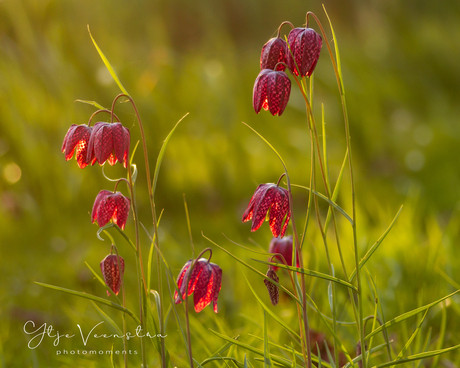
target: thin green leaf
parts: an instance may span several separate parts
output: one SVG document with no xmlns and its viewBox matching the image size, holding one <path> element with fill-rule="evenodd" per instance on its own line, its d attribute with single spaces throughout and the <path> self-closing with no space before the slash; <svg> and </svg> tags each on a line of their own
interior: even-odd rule
<svg viewBox="0 0 460 368">
<path fill-rule="evenodd" d="M 105 305 L 121 311 L 127 314 L 133 318 L 136 323 L 140 324 L 139 318 L 130 310 L 118 304 L 112 302 L 106 299 L 82 292 L 77 291 L 48 284 L 42 283 L 35 281 L 36 284 L 44 287 L 60 291 L 69 294 L 73 295 L 94 301 Z"/>
<path fill-rule="evenodd" d="M 394 225 L 402 210 L 403 206 L 401 206 L 390 225 L 389 226 L 382 235 L 371 247 L 361 260 L 360 263 L 360 269 L 363 267 L 380 245 L 388 234 Z M 356 269 L 354 269 L 349 278 L 351 282 L 352 281 L 356 274 Z"/>
<path fill-rule="evenodd" d="M 108 110 L 98 103 L 94 101 L 83 100 L 77 99 L 76 102 L 78 102 L 86 104 L 91 105 L 101 110 Z"/>
<path fill-rule="evenodd" d="M 344 90 L 342 73 L 341 68 L 340 54 L 336 37 L 330 18 L 325 8 L 324 4 L 323 3 L 323 8 L 329 23 L 333 38 L 334 45 L 336 56 L 337 67 L 337 71 L 339 75 L 339 77 L 341 88 L 341 92 L 343 96 L 345 94 Z"/>
<path fill-rule="evenodd" d="M 92 304 L 97 311 L 112 327 L 118 336 L 120 336 L 124 335 L 121 329 L 112 318 L 111 318 L 93 301 L 91 301 Z"/>
<path fill-rule="evenodd" d="M 180 119 L 172 129 L 165 139 L 158 155 L 155 169 L 153 182 L 152 185 L 152 191 L 151 195 L 154 196 L 158 179 L 159 173 L 161 166 L 162 161 L 166 148 L 167 145 L 172 135 L 181 121 L 187 116 L 190 114 L 188 113 L 187 113 Z"/>
<path fill-rule="evenodd" d="M 227 342 L 220 348 L 208 358 L 201 362 L 201 365 L 205 365 L 206 364 L 210 361 L 214 359 L 215 357 L 220 358 L 221 358 L 221 355 L 227 351 L 233 344 L 234 343 L 228 342 Z M 238 338 L 237 336 L 236 338 Z"/>
<path fill-rule="evenodd" d="M 420 321 L 417 327 L 409 339 L 401 350 L 399 354 L 397 355 L 396 360 L 398 360 L 402 358 L 411 344 L 412 342 L 420 331 L 423 323 L 428 313 L 429 309 L 430 308 L 428 308 Z"/>
<path fill-rule="evenodd" d="M 110 63 L 97 44 L 92 35 L 90 31 L 89 24 L 87 28 L 92 41 L 102 60 L 112 77 L 120 89 L 125 95 L 130 96 L 126 89 L 124 88 L 114 70 Z"/>
<path fill-rule="evenodd" d="M 344 159 L 338 176 L 336 182 L 333 193 L 332 194 L 331 201 L 335 203 L 337 199 L 343 176 L 343 174 L 347 165 L 348 155 L 348 151 L 346 151 Z M 324 232 L 327 233 L 327 230 L 329 226 L 329 224 L 332 218 L 332 212 L 330 207 L 328 210 L 324 227 Z"/>
<path fill-rule="evenodd" d="M 285 172 L 287 173 L 287 168 L 284 161 L 281 156 L 273 146 L 259 133 L 253 128 L 247 124 L 243 122 L 241 123 L 243 124 L 253 131 L 255 133 L 270 147 L 279 159 L 281 162 L 283 166 Z"/>
<path fill-rule="evenodd" d="M 263 314 L 264 320 L 264 367 L 272 367 L 272 362 L 270 358 L 270 351 L 269 346 L 268 333 L 266 316 L 265 309 Z"/>
<path fill-rule="evenodd" d="M 367 335 L 364 339 L 369 339 L 370 337 L 375 335 L 384 329 L 394 325 L 411 317 L 428 309 L 432 307 L 460 292 L 460 290 L 458 290 L 438 300 L 421 307 L 417 308 L 413 310 L 402 314 L 385 323 Z"/>
<path fill-rule="evenodd" d="M 105 287 L 107 287 L 106 283 L 104 281 L 94 269 L 85 261 L 86 266 L 87 266 L 92 273 L 95 278 Z"/>
<path fill-rule="evenodd" d="M 443 305 L 441 305 L 441 327 L 437 343 L 436 344 L 436 349 L 439 350 L 443 346 L 445 338 L 447 322 L 447 312 L 446 307 L 447 309 L 446 303 L 443 303 Z M 434 368 L 438 366 L 440 356 L 436 356 L 436 357 L 433 361 L 431 366 Z"/>
<path fill-rule="evenodd" d="M 231 342 L 235 345 L 247 350 L 253 352 L 253 353 L 263 357 L 264 355 L 264 351 L 260 349 L 254 347 L 248 344 L 243 343 L 239 341 L 222 334 L 219 333 L 211 329 L 208 330 L 224 340 Z M 290 361 L 284 358 L 271 354 L 270 358 L 274 362 L 278 363 L 283 366 L 287 368 L 291 367 Z"/>
<path fill-rule="evenodd" d="M 289 266 L 279 263 L 265 261 L 261 260 L 253 259 L 251 260 L 268 265 L 274 266 L 296 272 L 315 277 L 320 278 L 334 282 L 345 286 L 353 290 L 357 291 L 356 287 L 348 282 L 339 278 L 331 276 L 327 274 L 321 273 L 316 271 Z"/>
<path fill-rule="evenodd" d="M 352 219 L 341 207 L 331 200 L 324 195 L 312 189 L 312 193 L 327 202 L 341 213 L 350 223 L 353 227 L 353 221 Z M 305 186 L 298 185 L 294 184 L 291 185 L 296 187 L 311 191 L 311 189 Z"/>
<path fill-rule="evenodd" d="M 280 318 L 279 319 L 278 315 L 268 308 L 268 307 L 261 299 L 257 294 L 244 273 L 243 272 L 243 277 L 244 277 L 250 289 L 259 303 L 265 311 L 283 327 L 298 339 L 300 340 L 300 336 L 291 328 Z"/>
<path fill-rule="evenodd" d="M 354 358 L 352 361 L 352 363 L 348 362 L 347 364 L 342 367 L 344 368 L 350 368 L 353 364 L 353 367 L 361 361 L 361 355 L 358 355 L 360 356 Z M 369 354 L 372 354 L 376 352 L 385 348 L 386 344 L 382 344 L 370 349 Z M 372 368 L 376 368 L 375 366 Z"/>
<path fill-rule="evenodd" d="M 426 352 L 415 354 L 406 358 L 389 362 L 375 366 L 374 368 L 382 368 L 394 365 L 404 364 L 405 363 L 433 357 L 450 352 L 456 350 L 460 348 L 460 344 L 448 348 Z"/>
</svg>

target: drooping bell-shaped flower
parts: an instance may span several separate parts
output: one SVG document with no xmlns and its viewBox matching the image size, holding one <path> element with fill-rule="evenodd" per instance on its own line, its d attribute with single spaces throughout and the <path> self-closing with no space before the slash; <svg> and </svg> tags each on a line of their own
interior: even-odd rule
<svg viewBox="0 0 460 368">
<path fill-rule="evenodd" d="M 130 199 L 122 195 L 121 192 L 114 192 L 107 190 L 103 190 L 98 193 L 93 206 L 91 217 L 93 223 L 97 221 L 99 227 L 103 227 L 111 220 L 123 230 L 125 226 L 128 217 L 130 206 Z"/>
<path fill-rule="evenodd" d="M 260 64 L 261 70 L 266 69 L 270 69 L 275 70 L 276 63 L 286 63 L 288 50 L 286 41 L 281 38 L 277 37 L 269 40 L 263 47 L 261 53 Z M 284 64 L 279 64 L 276 70 L 284 71 L 286 67 Z"/>
<path fill-rule="evenodd" d="M 295 28 L 288 34 L 288 42 L 290 50 L 287 55 L 287 63 L 289 68 L 295 75 L 303 77 L 304 76 L 310 77 L 313 72 L 318 61 L 322 45 L 322 38 L 317 32 L 310 28 Z"/>
<path fill-rule="evenodd" d="M 244 222 L 252 220 L 252 224 L 251 231 L 253 232 L 260 228 L 266 217 L 269 211 L 269 222 L 270 228 L 274 237 L 283 237 L 287 228 L 290 219 L 291 213 L 289 202 L 289 194 L 287 190 L 272 183 L 268 183 L 259 185 L 251 199 L 247 208 L 243 215 L 242 221 Z M 283 223 L 284 218 L 285 219 L 284 226 Z"/>
<path fill-rule="evenodd" d="M 127 128 L 123 127 L 121 123 L 113 123 L 97 122 L 93 128 L 89 142 L 87 159 L 94 157 L 95 161 L 92 162 L 93 165 L 96 161 L 102 166 L 106 161 L 113 166 L 117 161 L 123 163 L 124 167 L 127 168 L 130 140 L 130 133 Z"/>
<path fill-rule="evenodd" d="M 279 300 L 279 290 L 278 286 L 271 282 L 267 279 L 264 279 L 264 283 L 267 288 L 271 302 L 275 306 L 278 304 Z M 266 276 L 275 281 L 275 282 L 279 282 L 279 278 L 274 270 L 270 268 L 267 272 Z"/>
<path fill-rule="evenodd" d="M 272 115 L 277 116 L 275 115 L 281 116 L 288 102 L 291 89 L 291 83 L 287 75 L 284 71 L 276 71 L 269 69 L 263 69 L 256 79 L 253 90 L 253 106 L 256 113 L 259 113 L 262 108 L 269 110 Z"/>
<path fill-rule="evenodd" d="M 292 236 L 288 236 L 283 238 L 273 238 L 270 243 L 269 248 L 269 253 L 281 254 L 285 260 L 288 266 L 292 266 L 292 262 L 293 240 Z M 279 255 L 274 257 L 273 262 L 277 262 L 284 263 Z M 277 272 L 278 267 L 272 265 L 273 270 Z M 296 262 L 298 268 L 299 266 L 299 261 L 297 256 L 297 260 Z"/>
<path fill-rule="evenodd" d="M 124 273 L 124 259 L 120 256 L 118 256 L 118 261 L 116 255 L 111 254 L 107 256 L 101 261 L 100 265 L 102 273 L 104 280 L 108 287 L 112 290 L 115 295 L 118 295 L 121 285 L 122 278 Z M 110 296 L 109 290 L 106 295 Z"/>
<path fill-rule="evenodd" d="M 62 152 L 65 153 L 65 157 L 67 161 L 71 159 L 76 151 L 75 157 L 77 161 L 78 166 L 83 169 L 89 164 L 93 163 L 94 157 L 88 154 L 88 147 L 91 134 L 93 128 L 85 124 L 80 125 L 72 124 L 65 136 L 62 146 Z"/>
<path fill-rule="evenodd" d="M 217 313 L 218 309 L 217 305 L 218 295 L 221 288 L 222 272 L 220 267 L 204 258 L 201 258 L 196 261 L 192 270 L 189 270 L 193 260 L 188 261 L 181 270 L 177 279 L 177 284 L 181 297 L 180 298 L 179 293 L 175 292 L 175 304 L 181 303 L 181 298 L 185 299 L 187 293 L 189 297 L 194 292 L 194 307 L 196 312 L 199 312 L 212 302 L 214 312 Z M 189 278 L 188 289 L 186 286 L 186 280 Z"/>
</svg>

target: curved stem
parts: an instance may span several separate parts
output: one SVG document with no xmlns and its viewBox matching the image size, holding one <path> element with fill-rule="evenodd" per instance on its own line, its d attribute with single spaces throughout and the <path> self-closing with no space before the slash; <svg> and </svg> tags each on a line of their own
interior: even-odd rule
<svg viewBox="0 0 460 368">
<path fill-rule="evenodd" d="M 293 24 L 292 23 L 288 21 L 283 21 L 285 22 L 282 22 L 278 28 L 277 33 L 277 38 L 280 38 L 280 34 L 281 30 L 282 27 L 287 24 L 290 25 L 291 29 L 291 30 L 295 28 Z"/>
<path fill-rule="evenodd" d="M 103 112 L 111 114 L 111 122 L 113 122 L 113 117 L 115 117 L 119 123 L 120 119 L 113 113 L 113 111 L 105 109 L 100 109 L 93 113 L 90 117 L 87 125 L 90 126 L 93 118 L 98 114 Z"/>
<path fill-rule="evenodd" d="M 117 189 L 119 183 L 122 181 L 126 182 L 128 186 L 129 189 L 130 185 L 130 182 L 126 179 L 124 178 L 120 178 L 120 179 L 116 181 L 113 192 L 115 193 Z"/>
</svg>

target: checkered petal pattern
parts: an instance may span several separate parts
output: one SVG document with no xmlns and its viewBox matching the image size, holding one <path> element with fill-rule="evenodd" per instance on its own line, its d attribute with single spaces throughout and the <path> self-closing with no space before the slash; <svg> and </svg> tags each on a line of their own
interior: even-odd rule
<svg viewBox="0 0 460 368">
<path fill-rule="evenodd" d="M 287 63 L 289 68 L 295 75 L 303 77 L 304 76 L 310 77 L 314 70 L 320 55 L 322 44 L 322 39 L 320 35 L 311 28 L 295 28 L 288 34 L 288 42 L 290 50 L 287 55 Z"/>
<path fill-rule="evenodd" d="M 72 124 L 65 136 L 62 146 L 61 150 L 65 155 L 67 161 L 71 159 L 75 152 L 75 157 L 77 161 L 78 166 L 83 169 L 90 163 L 95 159 L 90 155 L 88 157 L 88 149 L 89 141 L 92 131 L 92 127 L 84 124 L 80 125 Z"/>
<path fill-rule="evenodd" d="M 281 62 L 286 63 L 287 59 L 287 55 L 288 49 L 286 41 L 278 37 L 269 40 L 263 47 L 261 53 L 260 64 L 261 70 L 266 69 L 270 69 L 274 70 L 277 63 Z M 286 65 L 280 64 L 276 69 L 280 71 L 285 71 Z"/>
<path fill-rule="evenodd" d="M 104 226 L 111 220 L 123 230 L 125 227 L 129 213 L 130 205 L 130 199 L 122 195 L 121 192 L 113 192 L 106 190 L 101 190 L 98 194 L 93 205 L 91 216 L 92 223 L 97 222 L 100 227 Z"/>
<path fill-rule="evenodd" d="M 186 292 L 189 297 L 194 292 L 194 297 L 193 299 L 195 311 L 199 312 L 202 310 L 212 302 L 214 312 L 218 313 L 217 303 L 218 295 L 221 288 L 222 272 L 221 268 L 216 264 L 208 262 L 208 260 L 201 258 L 195 262 L 194 268 L 190 271 L 192 260 L 188 261 L 181 270 L 177 279 L 177 284 L 179 292 L 175 292 L 175 303 L 178 304 L 186 297 Z M 185 287 L 187 278 L 189 278 L 188 288 Z M 182 300 L 179 296 L 180 293 Z"/>
<path fill-rule="evenodd" d="M 276 71 L 269 69 L 263 69 L 256 79 L 253 90 L 253 107 L 256 113 L 259 113 L 262 108 L 265 110 L 269 110 L 272 115 L 277 116 L 281 116 L 285 109 L 289 99 L 291 88 L 291 83 L 287 75 L 284 71 Z"/>
<path fill-rule="evenodd" d="M 290 218 L 291 213 L 289 203 L 289 195 L 287 190 L 272 183 L 267 183 L 258 186 L 246 210 L 243 215 L 242 222 L 252 221 L 251 231 L 253 232 L 259 229 L 269 213 L 269 222 L 270 228 L 274 237 L 283 237 L 287 228 Z"/>
<path fill-rule="evenodd" d="M 123 276 L 124 272 L 124 259 L 119 256 L 117 261 L 117 255 L 108 255 L 101 261 L 100 265 L 102 273 L 104 280 L 108 287 L 112 290 L 115 295 L 118 295 L 121 285 L 121 280 Z M 110 296 L 109 290 L 106 295 Z"/>
<path fill-rule="evenodd" d="M 101 166 L 106 162 L 113 166 L 117 161 L 122 163 L 126 169 L 129 155 L 130 134 L 129 130 L 120 123 L 111 123 L 99 122 L 94 125 L 89 142 L 87 155 L 87 161 L 90 157 L 94 157 L 92 164 L 98 162 Z"/>
</svg>

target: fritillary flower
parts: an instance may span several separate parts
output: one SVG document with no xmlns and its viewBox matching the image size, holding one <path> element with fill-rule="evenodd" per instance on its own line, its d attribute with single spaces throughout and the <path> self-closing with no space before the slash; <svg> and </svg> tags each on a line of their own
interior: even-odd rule
<svg viewBox="0 0 460 368">
<path fill-rule="evenodd" d="M 127 128 L 123 127 L 121 123 L 113 123 L 97 122 L 94 126 L 90 137 L 87 156 L 87 160 L 92 157 L 94 157 L 93 165 L 97 161 L 101 166 L 107 161 L 111 166 L 115 165 L 117 161 L 122 162 L 125 168 L 127 167 L 130 141 L 130 133 Z"/>
<path fill-rule="evenodd" d="M 201 258 L 196 261 L 192 270 L 189 270 L 193 260 L 188 261 L 181 270 L 177 279 L 177 285 L 182 299 L 185 299 L 187 290 L 188 289 L 188 297 L 194 292 L 194 307 L 196 312 L 200 312 L 202 310 L 212 302 L 214 312 L 218 313 L 217 301 L 219 292 L 221 288 L 222 272 L 220 267 L 204 258 Z M 175 304 L 181 303 L 181 299 L 177 291 L 175 293 Z M 190 273 L 188 288 L 186 287 L 186 281 L 189 276 Z"/>
<path fill-rule="evenodd" d="M 277 63 L 282 62 L 278 65 L 277 70 L 284 71 L 286 67 L 283 63 L 287 63 L 287 58 L 288 49 L 286 41 L 281 38 L 277 37 L 269 40 L 263 47 L 261 53 L 260 64 L 261 70 L 266 69 L 270 69 L 274 70 Z"/>
<path fill-rule="evenodd" d="M 272 115 L 277 116 L 275 115 L 281 116 L 288 102 L 291 89 L 291 83 L 287 75 L 284 71 L 276 71 L 269 69 L 263 69 L 256 79 L 253 90 L 253 106 L 256 113 L 259 113 L 262 108 L 265 110 L 269 110 Z"/>
<path fill-rule="evenodd" d="M 93 160 L 94 160 L 93 156 L 87 154 L 88 152 L 88 146 L 92 130 L 92 127 L 85 124 L 80 125 L 72 124 L 65 136 L 62 146 L 62 152 L 65 153 L 65 157 L 67 161 L 71 159 L 76 151 L 75 157 L 77 161 L 78 166 L 83 169 L 90 163 L 94 163 Z"/>
<path fill-rule="evenodd" d="M 289 202 L 289 193 L 286 189 L 282 188 L 275 184 L 271 183 L 259 185 L 254 193 L 246 210 L 243 215 L 242 221 L 244 222 L 252 220 L 252 224 L 251 231 L 253 232 L 260 228 L 266 217 L 269 211 L 269 222 L 270 228 L 274 237 L 283 237 L 287 228 L 290 219 L 291 213 Z M 284 225 L 282 223 L 285 218 Z"/>
<path fill-rule="evenodd" d="M 104 280 L 108 287 L 112 290 L 115 295 L 118 295 L 121 285 L 122 278 L 124 273 L 124 259 L 118 255 L 118 261 L 116 255 L 111 254 L 107 256 L 101 261 L 100 265 Z M 106 295 L 110 296 L 109 290 Z"/>
<path fill-rule="evenodd" d="M 281 254 L 285 260 L 288 266 L 292 266 L 293 239 L 291 235 L 283 238 L 273 238 L 270 243 L 269 248 L 269 253 Z M 283 264 L 284 263 L 279 255 L 274 257 L 274 262 L 278 261 Z M 276 272 L 279 267 L 273 266 L 272 267 Z M 299 261 L 297 256 L 297 267 L 299 267 Z"/>
<path fill-rule="evenodd" d="M 287 62 L 290 69 L 295 75 L 303 77 L 304 76 L 310 77 L 313 72 L 318 61 L 322 45 L 322 37 L 311 28 L 295 28 L 288 34 L 288 42 L 290 50 L 287 55 Z"/>
<path fill-rule="evenodd" d="M 271 302 L 275 306 L 278 304 L 279 300 L 279 290 L 278 286 L 268 280 L 268 279 L 264 279 L 264 283 L 267 288 Z M 274 270 L 270 268 L 267 272 L 266 276 L 275 281 L 275 282 L 279 282 L 279 278 Z"/>
<path fill-rule="evenodd" d="M 104 226 L 111 220 L 123 230 L 125 226 L 129 212 L 130 206 L 130 199 L 122 195 L 121 192 L 114 192 L 107 190 L 103 190 L 98 193 L 93 206 L 91 217 L 92 223 L 97 222 L 100 227 Z"/>
</svg>

